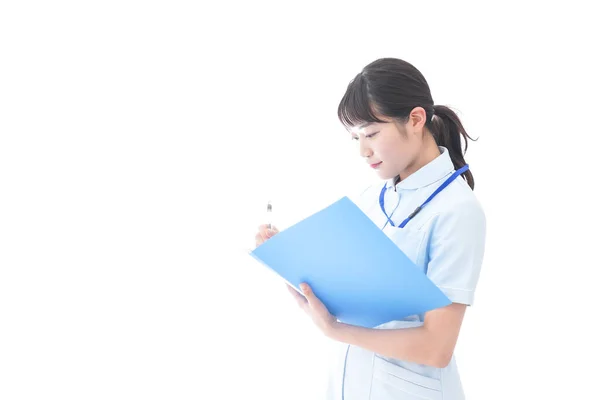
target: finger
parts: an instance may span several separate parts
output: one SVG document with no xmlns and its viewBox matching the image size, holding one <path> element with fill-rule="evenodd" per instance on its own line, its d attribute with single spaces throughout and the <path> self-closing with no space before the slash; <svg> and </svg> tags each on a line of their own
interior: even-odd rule
<svg viewBox="0 0 600 400">
<path fill-rule="evenodd" d="M 305 311 L 312 315 L 317 315 L 324 319 L 329 313 L 329 319 L 331 316 L 330 312 L 320 299 L 316 296 L 311 287 L 307 283 L 303 283 L 299 285 L 299 286 L 306 299 Z"/>
<path fill-rule="evenodd" d="M 266 232 L 259 232 L 258 234 L 263 241 L 266 241 L 269 237 Z"/>
<path fill-rule="evenodd" d="M 299 293 L 295 288 L 288 284 L 286 284 L 288 290 L 296 300 L 303 304 L 308 302 L 307 301 L 306 298 Z"/>
<path fill-rule="evenodd" d="M 309 285 L 305 283 L 303 283 L 299 285 L 301 290 L 305 297 L 308 304 L 312 307 L 316 306 L 321 303 L 320 302 L 318 298 L 317 298 Z"/>
<path fill-rule="evenodd" d="M 275 226 L 271 226 L 270 229 L 268 224 L 263 224 L 259 226 L 259 233 L 261 233 L 265 239 L 267 239 L 273 236 L 278 233 L 279 233 L 279 231 Z"/>
<path fill-rule="evenodd" d="M 286 284 L 288 290 L 292 295 L 295 300 L 300 307 L 304 309 L 308 304 L 306 298 L 299 293 L 293 287 L 288 284 Z"/>
<path fill-rule="evenodd" d="M 260 233 L 257 233 L 255 236 L 255 243 L 257 247 L 261 245 L 265 240 Z"/>
<path fill-rule="evenodd" d="M 267 233 L 266 231 L 259 231 L 255 236 L 255 241 L 257 246 L 263 243 L 270 238 Z"/>
</svg>

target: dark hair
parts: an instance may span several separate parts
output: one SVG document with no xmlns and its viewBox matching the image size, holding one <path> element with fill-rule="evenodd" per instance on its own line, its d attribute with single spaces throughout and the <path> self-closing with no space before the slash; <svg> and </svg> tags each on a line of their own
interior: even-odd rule
<svg viewBox="0 0 600 400">
<path fill-rule="evenodd" d="M 347 127 L 370 122 L 387 122 L 377 118 L 376 114 L 406 123 L 410 113 L 415 107 L 422 107 L 426 112 L 426 127 L 432 134 L 437 145 L 447 148 L 456 171 L 466 164 L 461 145 L 461 135 L 465 140 L 465 153 L 468 147 L 468 139 L 474 140 L 467 134 L 457 114 L 448 107 L 434 104 L 428 84 L 421 72 L 408 62 L 393 58 L 381 58 L 369 64 L 350 82 L 338 108 L 338 118 Z M 474 180 L 471 171 L 467 170 L 463 175 L 470 187 L 474 190 Z"/>
</svg>

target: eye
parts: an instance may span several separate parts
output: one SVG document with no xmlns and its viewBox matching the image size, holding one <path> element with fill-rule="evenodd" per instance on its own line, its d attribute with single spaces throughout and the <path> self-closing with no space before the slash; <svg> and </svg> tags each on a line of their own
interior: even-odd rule
<svg viewBox="0 0 600 400">
<path fill-rule="evenodd" d="M 351 141 L 352 140 L 358 141 L 359 140 L 358 136 L 356 136 L 352 135 L 351 137 Z"/>
<path fill-rule="evenodd" d="M 365 137 L 370 138 L 371 138 L 378 134 L 379 132 L 380 131 L 375 131 L 377 132 L 374 132 L 365 136 Z"/>
</svg>

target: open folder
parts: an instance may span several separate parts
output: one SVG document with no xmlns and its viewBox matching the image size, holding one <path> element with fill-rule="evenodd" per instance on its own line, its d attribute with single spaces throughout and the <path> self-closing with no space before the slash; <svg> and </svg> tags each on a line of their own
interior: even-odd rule
<svg viewBox="0 0 600 400">
<path fill-rule="evenodd" d="M 418 314 L 450 304 L 450 300 L 349 198 L 344 197 L 329 206 L 277 234 L 250 252 L 254 258 L 268 267 L 299 291 L 299 284 L 304 282 L 310 285 L 316 295 L 339 321 L 349 324 L 372 328 L 389 321 L 400 320 L 411 315 Z"/>
</svg>

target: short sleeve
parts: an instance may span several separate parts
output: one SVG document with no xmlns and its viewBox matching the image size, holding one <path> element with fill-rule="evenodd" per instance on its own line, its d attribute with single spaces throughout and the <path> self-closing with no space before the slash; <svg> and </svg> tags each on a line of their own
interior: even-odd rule
<svg viewBox="0 0 600 400">
<path fill-rule="evenodd" d="M 486 235 L 486 219 L 482 207 L 475 201 L 458 204 L 450 210 L 437 215 L 432 228 L 428 249 L 427 275 L 452 302 L 472 305 L 475 291 L 479 278 L 484 255 Z"/>
</svg>

